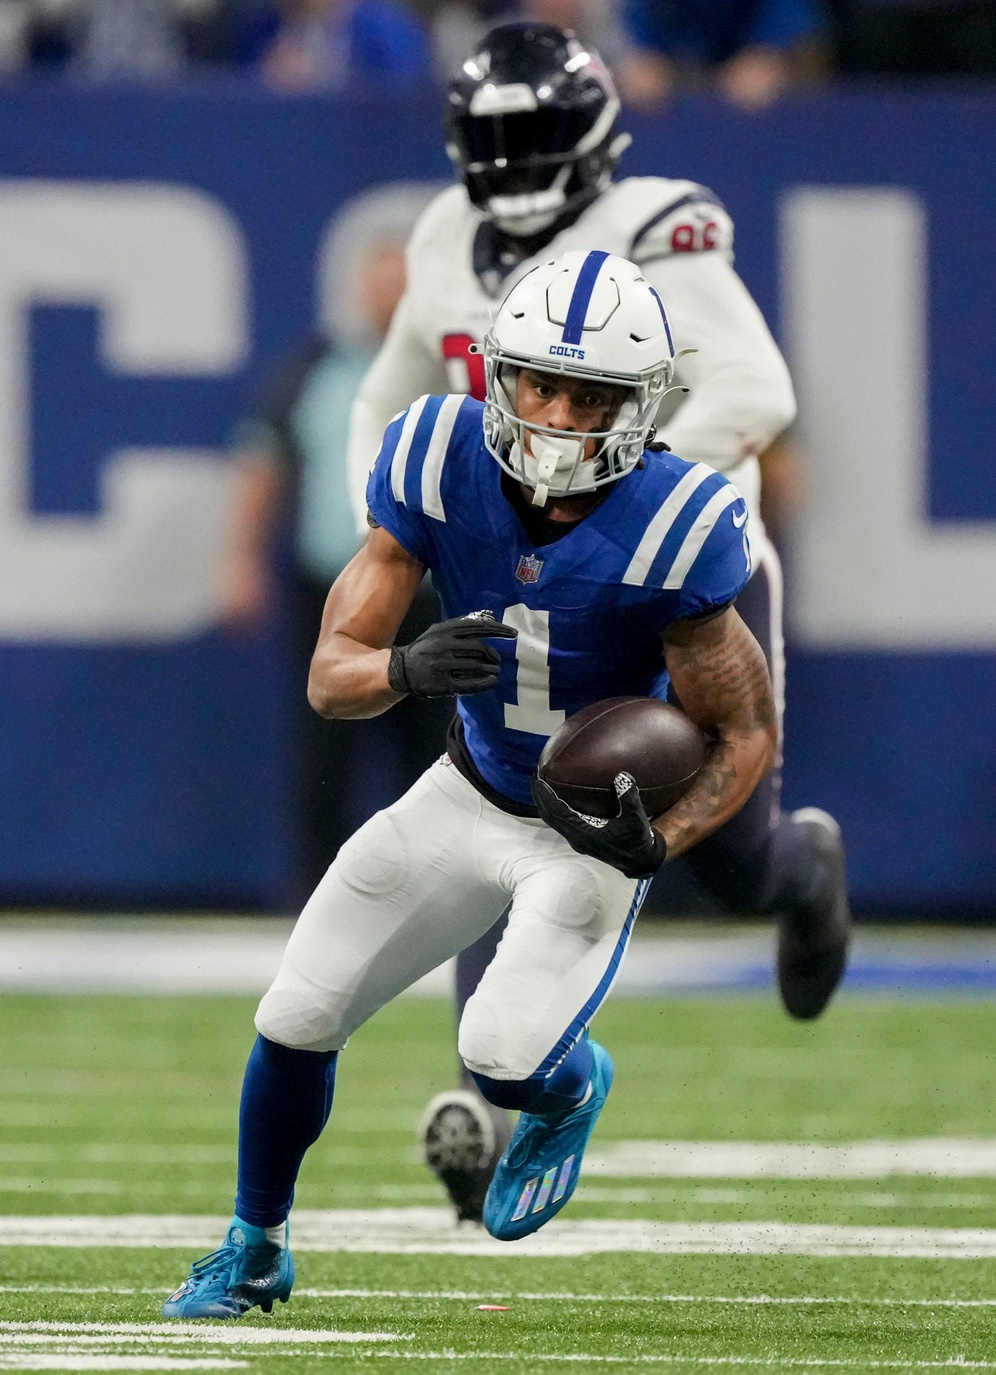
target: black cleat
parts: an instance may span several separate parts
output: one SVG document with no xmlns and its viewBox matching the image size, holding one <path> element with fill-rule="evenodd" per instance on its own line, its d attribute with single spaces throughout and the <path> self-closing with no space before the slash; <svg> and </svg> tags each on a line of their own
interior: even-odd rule
<svg viewBox="0 0 996 1375">
<path fill-rule="evenodd" d="M 780 917 L 777 956 L 778 985 L 783 1005 L 792 1017 L 805 1020 L 820 1016 L 844 975 L 852 929 L 852 921 L 847 893 L 845 855 L 839 826 L 830 814 L 809 806 L 793 813 L 791 819 L 808 837 L 814 862 L 814 894 L 811 901 Z"/>
<path fill-rule="evenodd" d="M 425 1162 L 444 1185 L 456 1210 L 458 1221 L 481 1222 L 485 1197 L 497 1164 L 510 1138 L 511 1124 L 506 1112 L 490 1105 L 476 1093 L 465 1088 L 439 1093 L 428 1105 L 420 1127 Z"/>
</svg>

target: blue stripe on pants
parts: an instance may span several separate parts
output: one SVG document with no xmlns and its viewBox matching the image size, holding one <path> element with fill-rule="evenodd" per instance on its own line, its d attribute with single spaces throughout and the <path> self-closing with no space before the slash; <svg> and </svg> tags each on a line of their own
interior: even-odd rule
<svg viewBox="0 0 996 1375">
<path fill-rule="evenodd" d="M 546 1077 L 554 1071 L 581 1037 L 607 994 L 629 942 L 633 926 L 650 884 L 650 879 L 643 879 L 638 882 L 631 906 L 606 970 L 596 988 L 555 1046 L 541 1064 L 533 1077 Z"/>
</svg>

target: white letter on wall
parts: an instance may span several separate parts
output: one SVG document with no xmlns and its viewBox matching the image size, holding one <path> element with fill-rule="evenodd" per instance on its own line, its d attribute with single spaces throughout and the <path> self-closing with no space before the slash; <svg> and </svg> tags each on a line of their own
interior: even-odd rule
<svg viewBox="0 0 996 1375">
<path fill-rule="evenodd" d="M 807 502 L 794 540 L 794 627 L 799 640 L 818 647 L 929 650 L 992 649 L 996 644 L 996 522 L 930 522 L 927 511 L 928 407 L 927 239 L 923 208 L 916 195 L 899 189 L 817 188 L 796 189 L 787 196 L 782 211 L 786 338 L 800 403 L 801 434 L 807 458 Z"/>
<path fill-rule="evenodd" d="M 35 304 L 91 305 L 101 312 L 100 353 L 105 368 L 123 375 L 195 376 L 228 374 L 243 362 L 247 345 L 245 252 L 237 225 L 215 201 L 199 191 L 169 186 L 8 181 L 0 184 L 0 552 L 0 639 L 30 641 L 160 641 L 188 637 L 211 624 L 216 611 L 216 566 L 228 483 L 219 453 L 210 450 L 129 448 L 110 454 L 103 473 L 102 512 L 98 517 L 32 515 L 26 501 L 29 475 L 27 312 Z"/>
</svg>

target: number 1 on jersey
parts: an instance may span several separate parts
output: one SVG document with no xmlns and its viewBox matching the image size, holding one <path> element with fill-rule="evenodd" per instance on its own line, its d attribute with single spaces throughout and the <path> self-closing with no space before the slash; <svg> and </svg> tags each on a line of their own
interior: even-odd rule
<svg viewBox="0 0 996 1375">
<path fill-rule="evenodd" d="M 550 705 L 550 673 L 549 662 L 550 642 L 549 611 L 531 609 L 523 604 L 516 604 L 504 610 L 501 620 L 519 631 L 515 646 L 517 666 L 516 703 L 504 703 L 504 721 L 507 728 L 547 737 L 554 733 L 565 721 L 565 710 L 553 710 Z"/>
</svg>

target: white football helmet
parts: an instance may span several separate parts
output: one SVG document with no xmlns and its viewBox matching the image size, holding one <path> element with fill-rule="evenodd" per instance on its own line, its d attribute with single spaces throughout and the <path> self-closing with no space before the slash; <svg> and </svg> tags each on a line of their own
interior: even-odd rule
<svg viewBox="0 0 996 1375">
<path fill-rule="evenodd" d="M 487 397 L 484 414 L 485 445 L 506 472 L 534 489 L 533 505 L 544 506 L 549 496 L 577 495 L 618 479 L 635 468 L 649 439 L 660 401 L 671 387 L 676 354 L 663 302 L 635 264 L 607 252 L 575 250 L 535 267 L 508 293 L 484 342 Z M 621 386 L 629 392 L 608 430 L 583 434 L 523 422 L 516 413 L 516 379 L 522 367 Z M 586 440 L 599 441 L 593 458 L 585 458 Z"/>
</svg>

